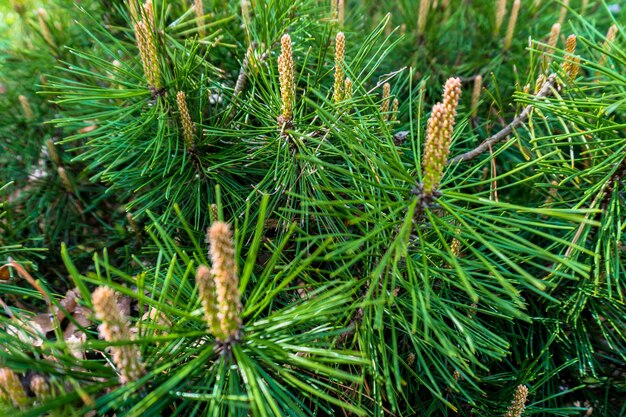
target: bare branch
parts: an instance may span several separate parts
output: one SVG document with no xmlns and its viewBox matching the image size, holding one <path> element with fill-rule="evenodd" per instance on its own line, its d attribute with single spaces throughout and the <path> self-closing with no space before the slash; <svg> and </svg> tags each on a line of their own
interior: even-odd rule
<svg viewBox="0 0 626 417">
<path fill-rule="evenodd" d="M 526 121 L 532 108 L 532 104 L 528 104 L 524 109 L 515 119 L 501 130 L 489 138 L 485 140 L 476 148 L 463 154 L 457 156 L 451 159 L 447 164 L 453 164 L 470 160 L 487 151 L 491 147 L 504 139 L 513 132 L 513 130 Z M 553 72 L 546 80 L 535 97 L 535 99 L 545 98 L 551 95 L 555 87 L 557 75 Z"/>
</svg>

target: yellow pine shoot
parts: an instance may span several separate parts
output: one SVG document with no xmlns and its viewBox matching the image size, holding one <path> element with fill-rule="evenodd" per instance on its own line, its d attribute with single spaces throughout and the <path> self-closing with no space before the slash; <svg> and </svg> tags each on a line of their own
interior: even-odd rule
<svg viewBox="0 0 626 417">
<path fill-rule="evenodd" d="M 556 23 L 552 26 L 548 42 L 548 49 L 550 50 L 554 50 L 558 41 L 558 36 L 559 38 L 561 28 L 561 24 L 557 23 Z"/>
<path fill-rule="evenodd" d="M 73 194 L 74 192 L 74 188 L 72 183 L 65 169 L 61 166 L 57 166 L 57 172 L 61 180 L 61 182 L 64 188 L 68 193 Z"/>
<path fill-rule="evenodd" d="M 603 50 L 604 54 L 600 58 L 598 62 L 598 66 L 602 66 L 606 63 L 607 55 L 606 55 L 611 49 L 613 43 L 617 34 L 618 28 L 614 23 L 608 30 L 606 35 L 606 39 L 603 45 Z"/>
<path fill-rule="evenodd" d="M 195 126 L 192 121 L 189 112 L 186 99 L 186 95 L 183 91 L 179 91 L 176 96 L 179 113 L 183 130 L 183 135 L 184 141 L 186 145 L 189 149 L 193 148 L 194 142 L 194 138 Z"/>
<path fill-rule="evenodd" d="M 213 334 L 220 339 L 224 337 L 222 333 L 218 319 L 218 310 L 215 285 L 210 269 L 206 265 L 201 265 L 197 268 L 196 275 L 196 285 L 198 286 L 199 294 L 204 311 L 204 315 L 208 326 L 209 332 Z"/>
<path fill-rule="evenodd" d="M 576 52 L 577 38 L 574 34 L 568 36 L 565 49 L 566 55 L 566 61 L 562 64 L 562 68 L 564 72 L 568 75 L 571 80 L 575 79 L 579 71 L 579 67 L 580 57 L 572 55 Z"/>
<path fill-rule="evenodd" d="M 506 6 L 507 0 L 497 0 L 495 15 L 495 17 L 494 35 L 500 34 L 501 27 L 504 21 L 504 18 L 506 14 Z"/>
<path fill-rule="evenodd" d="M 281 54 L 278 58 L 278 67 L 280 87 L 282 102 L 282 113 L 279 122 L 281 124 L 289 122 L 293 119 L 293 104 L 295 96 L 295 81 L 293 55 L 292 48 L 291 38 L 287 33 L 281 37 Z"/>
<path fill-rule="evenodd" d="M 93 307 L 96 318 L 102 322 L 98 329 L 100 334 L 103 339 L 109 342 L 120 342 L 133 340 L 129 329 L 127 320 L 118 306 L 116 299 L 116 292 L 109 288 L 102 286 L 93 291 L 92 298 Z M 112 360 L 120 374 L 120 382 L 124 384 L 138 380 L 144 375 L 144 368 L 141 357 L 141 354 L 137 346 L 132 344 L 111 346 Z"/>
<path fill-rule="evenodd" d="M 461 82 L 459 78 L 449 78 L 444 87 L 444 91 L 443 102 L 434 105 L 427 125 L 426 140 L 422 161 L 423 169 L 423 191 L 424 195 L 432 195 L 438 186 L 442 176 L 443 170 L 447 162 L 454 125 L 455 121 L 456 111 L 461 92 Z"/>
<path fill-rule="evenodd" d="M 216 336 L 224 342 L 236 340 L 241 324 L 241 313 L 242 307 L 240 299 L 238 274 L 235 259 L 235 251 L 230 226 L 226 223 L 218 221 L 213 223 L 208 232 L 208 238 L 210 246 L 210 255 L 212 263 L 211 273 L 214 279 L 215 284 L 216 298 L 218 309 L 217 313 L 220 329 Z"/>
<path fill-rule="evenodd" d="M 151 34 L 154 34 L 156 27 L 155 22 L 154 11 L 153 7 L 152 0 L 147 0 L 143 5 L 141 10 L 142 18 Z"/>
<path fill-rule="evenodd" d="M 512 41 L 519 12 L 521 2 L 518 0 L 514 0 L 513 6 L 511 10 L 511 13 L 508 25 L 504 43 L 504 49 L 507 50 L 510 48 Z"/>
<path fill-rule="evenodd" d="M 398 99 L 394 99 L 392 103 L 391 118 L 391 122 L 395 123 L 396 122 L 397 122 L 398 117 L 399 105 L 399 101 Z"/>
<path fill-rule="evenodd" d="M 38 20 L 41 32 L 43 37 L 47 44 L 54 47 L 56 45 L 54 39 L 47 23 L 48 17 L 46 10 L 42 8 L 38 8 Z"/>
<path fill-rule="evenodd" d="M 389 120 L 390 96 L 391 87 L 389 83 L 385 83 L 383 86 L 382 99 L 381 108 L 381 112 L 385 120 Z"/>
<path fill-rule="evenodd" d="M 333 98 L 333 103 L 338 103 L 343 100 L 344 96 L 344 83 L 345 75 L 343 67 L 344 63 L 345 49 L 345 37 L 343 32 L 339 32 L 336 36 L 335 49 L 335 71 L 334 75 Z"/>
<path fill-rule="evenodd" d="M 350 78 L 346 78 L 344 84 L 344 100 L 348 100 L 352 98 L 353 92 L 353 84 Z"/>
<path fill-rule="evenodd" d="M 477 110 L 479 105 L 479 102 L 482 91 L 482 85 L 483 79 L 480 74 L 475 77 L 471 100 L 472 117 L 475 118 L 477 114 Z"/>
<path fill-rule="evenodd" d="M 519 385 L 516 389 L 512 402 L 504 416 L 505 417 L 521 417 L 524 411 L 528 392 L 528 388 L 523 385 Z"/>
<path fill-rule="evenodd" d="M 205 25 L 204 16 L 204 8 L 202 0 L 194 0 L 194 10 L 196 18 L 196 23 L 198 28 L 198 32 L 201 39 L 205 37 L 206 33 L 204 25 Z"/>
<path fill-rule="evenodd" d="M 156 91 L 160 90 L 162 87 L 155 35 L 155 24 L 154 13 L 151 0 L 149 0 L 142 6 L 141 13 L 143 20 L 138 22 L 133 25 L 135 33 L 136 41 L 145 76 L 150 87 Z"/>
<path fill-rule="evenodd" d="M 568 11 L 569 4 L 569 0 L 562 0 L 563 4 L 561 9 L 559 18 L 558 23 L 562 25 L 565 21 L 566 16 Z"/>
<path fill-rule="evenodd" d="M 19 95 L 18 99 L 22 108 L 23 113 L 26 119 L 33 119 L 34 115 L 32 108 L 27 97 L 23 95 Z"/>
<path fill-rule="evenodd" d="M 420 0 L 419 8 L 418 21 L 418 35 L 423 35 L 424 33 L 430 6 L 430 0 Z"/>
<path fill-rule="evenodd" d="M 337 0 L 337 22 L 339 27 L 343 27 L 344 21 L 345 11 L 345 7 L 344 0 Z"/>
<path fill-rule="evenodd" d="M 137 0 L 128 0 L 129 11 L 132 19 L 132 22 L 135 23 L 139 21 L 140 19 L 137 7 Z"/>
</svg>

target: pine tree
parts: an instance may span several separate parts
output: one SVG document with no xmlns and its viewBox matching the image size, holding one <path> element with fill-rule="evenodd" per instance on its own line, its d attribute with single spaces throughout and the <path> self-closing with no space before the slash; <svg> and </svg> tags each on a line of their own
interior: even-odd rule
<svg viewBox="0 0 626 417">
<path fill-rule="evenodd" d="M 312 416 L 317 415 L 418 416 L 624 415 L 626 390 L 625 217 L 626 143 L 624 125 L 624 11 L 567 2 L 401 1 L 391 3 L 293 0 L 136 0 L 48 1 L 42 6 L 26 0 L 0 6 L 0 196 L 0 372 L 0 415 L 115 416 Z"/>
</svg>

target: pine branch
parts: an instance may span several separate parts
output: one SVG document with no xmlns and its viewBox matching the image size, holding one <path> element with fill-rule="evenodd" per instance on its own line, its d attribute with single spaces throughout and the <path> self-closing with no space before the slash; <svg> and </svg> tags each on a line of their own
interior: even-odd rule
<svg viewBox="0 0 626 417">
<path fill-rule="evenodd" d="M 524 109 L 521 114 L 513 119 L 514 120 L 501 130 L 489 138 L 483 141 L 479 146 L 472 150 L 457 156 L 451 159 L 447 164 L 454 164 L 471 160 L 488 150 L 511 134 L 514 130 L 527 120 L 528 117 L 533 106 L 529 103 Z M 535 99 L 546 98 L 553 94 L 554 88 L 556 84 L 557 77 L 556 73 L 552 73 L 543 84 Z"/>
</svg>

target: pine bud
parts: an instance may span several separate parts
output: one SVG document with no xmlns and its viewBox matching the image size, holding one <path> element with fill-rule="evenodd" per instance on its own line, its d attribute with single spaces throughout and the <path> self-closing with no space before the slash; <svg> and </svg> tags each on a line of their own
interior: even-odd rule
<svg viewBox="0 0 626 417">
<path fill-rule="evenodd" d="M 416 355 L 412 352 L 407 355 L 407 365 L 412 366 L 414 364 L 416 357 Z"/>
<path fill-rule="evenodd" d="M 148 29 L 153 35 L 156 27 L 153 7 L 152 0 L 146 0 L 142 7 L 142 18 L 146 25 Z"/>
<path fill-rule="evenodd" d="M 453 238 L 451 245 L 451 252 L 453 257 L 458 258 L 460 253 L 461 247 L 460 241 L 456 238 Z"/>
<path fill-rule="evenodd" d="M 577 44 L 577 39 L 576 35 L 572 35 L 574 34 L 568 36 L 566 43 L 566 50 L 565 48 L 566 53 L 571 54 L 575 53 Z"/>
<path fill-rule="evenodd" d="M 160 68 L 158 60 L 157 47 L 154 32 L 155 26 L 154 13 L 151 0 L 149 0 L 142 6 L 142 18 L 145 19 L 134 24 L 136 40 L 145 76 L 148 82 L 149 86 L 155 90 L 160 90 L 162 86 L 160 74 Z"/>
<path fill-rule="evenodd" d="M 563 4 L 561 9 L 559 18 L 558 23 L 562 25 L 564 23 L 568 10 L 569 4 L 569 0 L 562 0 Z"/>
<path fill-rule="evenodd" d="M 575 53 L 577 44 L 577 40 L 576 36 L 572 34 L 568 36 L 566 43 L 565 51 L 567 55 L 566 60 L 562 65 L 563 71 L 573 80 L 577 75 L 579 70 L 579 66 L 580 58 L 575 56 L 570 56 Z"/>
<path fill-rule="evenodd" d="M 451 131 L 454 124 L 454 119 L 456 116 L 456 112 L 461 93 L 461 80 L 458 78 L 449 78 L 444 85 L 443 103 L 444 103 L 446 108 L 448 120 L 450 123 L 450 129 Z"/>
<path fill-rule="evenodd" d="M 50 30 L 47 22 L 48 16 L 46 10 L 42 8 L 38 8 L 38 20 L 42 36 L 46 42 L 50 46 L 56 46 L 54 39 Z"/>
<path fill-rule="evenodd" d="M 36 375 L 31 379 L 30 386 L 30 390 L 34 393 L 36 398 L 41 401 L 45 400 L 51 397 L 51 390 L 49 385 L 44 377 L 40 375 Z"/>
<path fill-rule="evenodd" d="M 240 301 L 239 282 L 235 260 L 235 253 L 230 226 L 223 222 L 218 221 L 213 223 L 208 232 L 208 236 L 210 244 L 210 255 L 212 263 L 211 273 L 215 281 L 216 298 L 218 306 L 218 318 L 220 331 L 215 333 L 217 338 L 225 342 L 236 339 L 241 325 L 241 315 L 242 306 Z"/>
<path fill-rule="evenodd" d="M 528 392 L 528 388 L 523 385 L 519 385 L 516 389 L 512 402 L 504 416 L 507 417 L 519 417 L 523 414 L 527 397 Z"/>
<path fill-rule="evenodd" d="M 282 101 L 282 116 L 280 122 L 284 123 L 289 122 L 293 119 L 293 104 L 295 96 L 295 84 L 294 67 L 291 38 L 286 33 L 281 39 L 281 54 L 278 58 L 278 66 L 280 86 Z"/>
<path fill-rule="evenodd" d="M 74 188 L 72 183 L 65 169 L 61 166 L 57 166 L 57 172 L 61 180 L 61 182 L 67 193 L 73 194 L 74 192 Z"/>
<path fill-rule="evenodd" d="M 559 23 L 555 23 L 552 27 L 548 41 L 548 49 L 550 50 L 554 50 L 558 41 L 558 38 L 560 34 L 561 26 Z"/>
<path fill-rule="evenodd" d="M 344 22 L 345 10 L 344 0 L 337 0 L 337 22 L 339 26 L 339 27 L 343 27 Z"/>
<path fill-rule="evenodd" d="M 344 100 L 348 100 L 352 98 L 353 90 L 353 84 L 350 78 L 346 78 L 344 84 Z"/>
<path fill-rule="evenodd" d="M 57 167 L 62 165 L 61 160 L 56 149 L 55 142 L 51 139 L 47 139 L 46 144 L 47 148 L 50 159 Z"/>
<path fill-rule="evenodd" d="M 500 34 L 500 30 L 503 23 L 506 12 L 506 6 L 507 0 L 498 0 L 497 4 L 496 5 L 495 18 L 494 35 Z"/>
<path fill-rule="evenodd" d="M 137 222 L 133 217 L 132 213 L 128 212 L 127 211 L 126 218 L 132 230 L 137 236 L 141 236 L 142 229 Z"/>
<path fill-rule="evenodd" d="M 343 66 L 345 51 L 345 37 L 343 32 L 339 32 L 336 36 L 335 51 L 335 63 L 334 86 L 333 99 L 334 103 L 339 103 L 343 99 L 345 94 L 344 87 L 344 81 L 345 75 L 344 71 Z"/>
<path fill-rule="evenodd" d="M 613 43 L 617 34 L 618 28 L 614 23 L 608 30 L 605 41 L 602 48 L 604 52 L 601 56 L 598 62 L 598 66 L 603 66 L 606 62 L 607 56 L 606 54 L 610 51 Z"/>
<path fill-rule="evenodd" d="M 186 96 L 183 91 L 179 91 L 176 96 L 178 108 L 180 114 L 181 122 L 183 130 L 183 137 L 186 145 L 190 150 L 194 144 L 194 138 L 195 126 L 192 121 L 189 112 L 186 100 Z"/>
<path fill-rule="evenodd" d="M 129 10 L 132 19 L 132 23 L 140 21 L 139 16 L 137 9 L 137 0 L 128 0 Z"/>
<path fill-rule="evenodd" d="M 213 203 L 209 205 L 210 213 L 210 217 L 211 223 L 218 221 L 219 217 L 218 207 L 217 204 Z"/>
<path fill-rule="evenodd" d="M 430 196 L 436 189 L 440 181 L 445 166 L 447 162 L 452 135 L 455 122 L 456 111 L 461 92 L 461 82 L 459 78 L 449 78 L 444 87 L 444 91 L 443 102 L 434 105 L 427 126 L 426 140 L 422 162 L 423 168 L 423 193 Z"/>
<path fill-rule="evenodd" d="M 430 0 L 420 0 L 418 19 L 418 35 L 422 36 L 424 34 L 429 10 L 430 6 Z"/>
<path fill-rule="evenodd" d="M 28 399 L 22 385 L 19 377 L 11 369 L 4 367 L 6 368 L 0 368 L 0 401 L 11 405 L 17 408 L 24 409 L 28 403 Z"/>
<path fill-rule="evenodd" d="M 472 93 L 471 101 L 472 117 L 474 118 L 476 117 L 479 104 L 480 97 L 482 92 L 482 82 L 483 80 L 480 74 L 475 77 L 474 81 L 474 85 Z"/>
<path fill-rule="evenodd" d="M 249 0 L 241 0 L 240 7 L 241 5 L 241 13 L 243 24 L 243 26 L 248 33 L 249 29 L 249 27 L 251 18 L 250 8 L 250 4 Z"/>
<path fill-rule="evenodd" d="M 544 74 L 540 74 L 537 79 L 535 85 L 534 93 L 535 95 L 538 94 L 541 89 L 546 81 L 547 80 Z"/>
<path fill-rule="evenodd" d="M 206 265 L 201 265 L 197 268 L 196 275 L 196 282 L 204 311 L 205 318 L 210 333 L 211 333 L 217 336 L 223 336 L 221 332 L 220 323 L 218 319 L 218 309 L 215 285 L 210 269 Z"/>
<path fill-rule="evenodd" d="M 194 0 L 194 9 L 196 17 L 196 22 L 198 29 L 198 31 L 200 38 L 204 38 L 206 34 L 204 23 L 205 25 L 204 18 L 204 8 L 202 0 Z"/>
<path fill-rule="evenodd" d="M 606 45 L 608 46 L 610 43 L 614 42 L 615 38 L 617 34 L 618 29 L 616 25 L 614 23 L 608 30 L 607 32 L 605 44 Z"/>
<path fill-rule="evenodd" d="M 392 103 L 391 117 L 391 121 L 392 123 L 396 123 L 398 119 L 399 101 L 398 99 L 394 99 Z"/>
<path fill-rule="evenodd" d="M 109 342 L 119 342 L 132 340 L 127 321 L 119 307 L 116 301 L 116 293 L 111 289 L 107 287 L 99 287 L 92 293 L 92 300 L 94 311 L 96 318 L 102 322 L 98 329 L 102 338 Z M 144 375 L 144 368 L 141 357 L 141 354 L 137 346 L 133 344 L 110 346 L 113 362 L 120 373 L 120 382 L 124 384 L 138 380 Z"/>
<path fill-rule="evenodd" d="M 385 120 L 389 120 L 389 113 L 388 115 L 390 104 L 390 93 L 391 87 L 389 83 L 385 83 L 383 86 L 382 99 L 381 108 L 381 112 Z"/>
<path fill-rule="evenodd" d="M 33 119 L 34 115 L 34 114 L 30 105 L 29 101 L 26 96 L 22 95 L 19 95 L 18 99 L 19 99 L 22 110 L 24 115 L 26 119 Z"/>
<path fill-rule="evenodd" d="M 572 62 L 569 69 L 568 73 L 570 77 L 571 80 L 575 80 L 577 78 L 580 68 L 580 62 L 581 58 L 578 56 L 576 56 L 572 58 Z"/>
<path fill-rule="evenodd" d="M 512 42 L 514 32 L 519 12 L 520 6 L 520 0 L 514 0 L 508 25 L 504 45 L 504 49 L 507 50 L 509 49 Z"/>
</svg>

